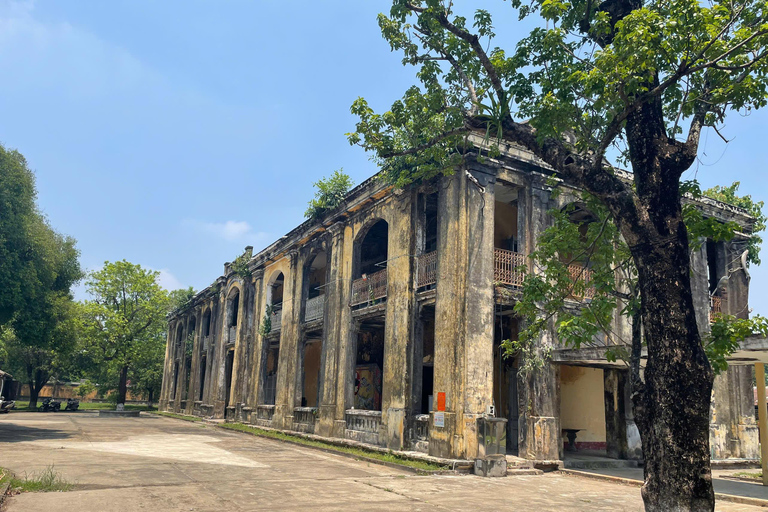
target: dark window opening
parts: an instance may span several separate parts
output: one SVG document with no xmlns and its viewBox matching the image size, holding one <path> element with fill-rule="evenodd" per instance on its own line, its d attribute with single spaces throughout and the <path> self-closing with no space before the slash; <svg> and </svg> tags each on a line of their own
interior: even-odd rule
<svg viewBox="0 0 768 512">
<path fill-rule="evenodd" d="M 383 321 L 368 321 L 363 323 L 357 337 L 357 342 L 354 378 L 354 409 L 381 411 L 381 401 L 382 395 L 384 355 L 384 342 L 385 330 Z"/>
<path fill-rule="evenodd" d="M 206 369 L 207 358 L 204 354 L 201 359 L 200 368 L 200 379 L 199 392 L 199 396 L 198 400 L 203 401 L 205 383 Z"/>
<path fill-rule="evenodd" d="M 372 274 L 382 270 L 387 267 L 388 249 L 388 225 L 385 220 L 380 220 L 373 225 L 368 231 L 360 245 L 359 263 L 355 278 L 360 278 L 363 274 Z"/>
<path fill-rule="evenodd" d="M 232 374 L 234 359 L 234 352 L 235 351 L 231 350 L 227 352 L 225 368 L 225 374 L 226 390 L 225 403 L 228 407 L 230 404 L 230 399 L 232 387 L 233 372 Z"/>
</svg>

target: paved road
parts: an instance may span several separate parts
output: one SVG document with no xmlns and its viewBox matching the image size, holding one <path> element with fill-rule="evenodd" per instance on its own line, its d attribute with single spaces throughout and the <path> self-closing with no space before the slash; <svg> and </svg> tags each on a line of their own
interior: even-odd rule
<svg viewBox="0 0 768 512">
<path fill-rule="evenodd" d="M 198 511 L 293 510 L 307 508 L 314 510 L 510 510 L 522 508 L 538 512 L 560 510 L 583 511 L 641 511 L 642 506 L 638 488 L 584 478 L 554 474 L 488 479 L 472 476 L 416 476 L 407 472 L 270 440 L 226 431 L 209 426 L 150 415 L 135 419 L 100 418 L 92 413 L 16 413 L 0 416 L 0 464 L 22 474 L 39 471 L 52 464 L 65 479 L 77 484 L 74 490 L 63 493 L 28 493 L 8 498 L 7 512 L 46 511 Z M 717 511 L 757 511 L 757 507 L 719 502 Z"/>
</svg>

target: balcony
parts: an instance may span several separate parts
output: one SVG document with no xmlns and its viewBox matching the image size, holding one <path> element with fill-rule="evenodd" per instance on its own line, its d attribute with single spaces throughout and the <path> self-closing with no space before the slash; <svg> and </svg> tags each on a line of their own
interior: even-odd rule
<svg viewBox="0 0 768 512">
<path fill-rule="evenodd" d="M 230 326 L 228 330 L 228 344 L 232 344 L 235 343 L 236 339 L 237 327 L 235 326 Z"/>
<path fill-rule="evenodd" d="M 282 318 L 282 303 L 272 305 L 272 312 L 270 317 L 271 323 L 271 328 L 270 332 L 277 332 L 281 330 Z"/>
<path fill-rule="evenodd" d="M 417 289 L 421 289 L 430 287 L 436 284 L 437 278 L 437 251 L 433 251 L 419 256 L 417 260 Z"/>
<path fill-rule="evenodd" d="M 363 305 L 368 306 L 373 305 L 387 297 L 387 268 L 375 273 L 366 275 L 352 282 L 352 294 L 350 306 L 359 306 Z"/>
<path fill-rule="evenodd" d="M 710 297 L 710 313 L 709 315 L 710 323 L 713 322 L 716 316 L 722 315 L 727 303 L 726 297 L 718 296 L 714 295 Z"/>
<path fill-rule="evenodd" d="M 494 248 L 494 280 L 496 283 L 519 288 L 523 285 L 525 265 L 525 255 L 509 250 Z"/>
<path fill-rule="evenodd" d="M 325 295 L 322 295 L 309 299 L 306 301 L 304 317 L 304 322 L 309 322 L 323 318 L 325 301 Z"/>
<path fill-rule="evenodd" d="M 210 346 L 210 336 L 203 336 L 202 339 L 202 351 L 208 351 L 208 350 Z"/>
<path fill-rule="evenodd" d="M 579 264 L 572 264 L 568 266 L 568 272 L 572 281 L 576 283 L 570 297 L 576 299 L 593 299 L 595 294 L 595 289 L 592 283 L 592 278 L 593 272 L 589 269 Z"/>
</svg>

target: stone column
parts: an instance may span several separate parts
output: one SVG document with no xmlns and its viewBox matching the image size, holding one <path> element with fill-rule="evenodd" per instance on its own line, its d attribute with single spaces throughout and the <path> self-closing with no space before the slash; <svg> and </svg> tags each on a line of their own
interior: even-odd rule
<svg viewBox="0 0 768 512">
<path fill-rule="evenodd" d="M 217 305 L 215 347 L 215 354 L 214 354 L 212 382 L 213 387 L 211 395 L 213 400 L 214 410 L 213 414 L 214 418 L 223 418 L 225 413 L 226 385 L 225 379 L 227 374 L 225 370 L 227 350 L 225 345 L 227 340 L 226 313 L 226 297 L 223 291 L 218 294 Z M 223 279 L 219 283 L 222 290 L 226 284 Z"/>
<path fill-rule="evenodd" d="M 173 336 L 175 324 L 173 321 L 169 321 L 168 326 L 164 364 L 163 378 L 161 386 L 161 391 L 158 405 L 160 410 L 167 410 L 168 406 L 169 396 L 172 385 L 172 367 L 172 356 Z"/>
<path fill-rule="evenodd" d="M 732 458 L 755 459 L 759 458 L 759 448 L 758 429 L 754 418 L 753 367 L 749 366 L 729 366 L 727 370 L 716 377 L 713 387 L 712 402 L 710 417 L 710 438 L 711 458 L 716 459 L 727 459 Z M 733 248 L 728 244 L 720 242 L 715 245 L 718 274 L 727 275 L 729 279 L 723 290 L 723 313 L 742 318 L 748 318 L 748 296 L 749 276 L 743 267 L 738 249 Z M 703 337 L 709 332 L 709 321 L 705 331 L 700 328 Z M 707 321 L 709 317 L 709 304 L 707 304 Z"/>
<path fill-rule="evenodd" d="M 494 186 L 495 178 L 491 173 L 480 170 L 472 171 L 472 180 L 460 169 L 452 176 L 444 177 L 440 186 L 438 232 L 438 279 L 436 290 L 434 388 L 436 403 L 440 393 L 445 393 L 446 403 L 443 428 L 434 426 L 434 411 L 431 419 L 429 452 L 433 455 L 445 457 L 474 458 L 478 452 L 478 420 L 492 403 L 493 375 L 493 317 L 494 301 L 493 282 Z"/>
<path fill-rule="evenodd" d="M 382 392 L 382 417 L 379 439 L 379 443 L 391 449 L 401 449 L 405 448 L 406 411 L 410 412 L 411 394 L 411 360 L 409 348 L 413 322 L 414 295 L 413 284 L 414 259 L 413 255 L 415 250 L 413 222 L 414 206 L 411 193 L 403 192 L 397 198 L 397 203 L 394 207 L 397 213 L 391 216 L 388 229 L 387 282 L 387 304 L 386 308 Z"/>
<path fill-rule="evenodd" d="M 337 401 L 343 402 L 343 395 L 336 395 L 339 388 L 337 381 L 340 377 L 339 366 L 342 331 L 341 327 L 342 311 L 350 309 L 344 301 L 347 282 L 342 280 L 343 272 L 344 248 L 344 225 L 340 222 L 334 224 L 328 228 L 330 235 L 327 281 L 325 291 L 326 295 L 324 317 L 321 362 L 322 373 L 320 386 L 321 390 L 317 422 L 315 428 L 318 435 L 330 437 L 334 434 L 334 422 L 337 418 Z M 337 419 L 343 420 L 343 415 Z"/>
<path fill-rule="evenodd" d="M 253 341 L 251 349 L 249 368 L 250 368 L 245 403 L 255 411 L 255 407 L 259 404 L 259 394 L 261 371 L 261 356 L 263 349 L 263 341 L 260 332 L 260 327 L 264 317 L 265 309 L 264 298 L 263 269 L 254 270 L 252 275 L 254 292 L 253 297 L 252 325 Z"/>
<path fill-rule="evenodd" d="M 604 394 L 606 429 L 606 451 L 608 457 L 622 459 L 628 458 L 628 446 L 626 416 L 626 410 L 627 404 L 625 402 L 628 374 L 627 370 L 611 369 L 604 369 Z"/>
<path fill-rule="evenodd" d="M 344 438 L 346 429 L 345 412 L 347 408 L 352 407 L 354 400 L 353 380 L 355 368 L 357 336 L 360 326 L 353 318 L 349 304 L 351 292 L 354 239 L 353 229 L 349 226 L 344 226 L 343 235 L 341 235 L 339 257 L 332 256 L 338 270 L 338 284 L 339 288 L 338 307 L 338 325 L 335 331 L 337 338 L 337 373 L 335 377 L 336 395 L 333 430 L 333 436 Z"/>
<path fill-rule="evenodd" d="M 297 251 L 291 251 L 288 256 L 290 260 L 290 269 L 285 277 L 280 342 L 280 346 L 277 379 L 276 405 L 273 420 L 273 426 L 284 429 L 292 429 L 295 390 L 294 385 L 295 379 L 299 321 L 298 316 L 300 309 L 302 275 Z"/>
<path fill-rule="evenodd" d="M 519 377 L 519 455 L 524 458 L 544 460 L 560 460 L 562 449 L 560 419 L 559 366 L 546 362 L 543 366 Z M 524 253 L 529 254 L 535 249 L 539 235 L 551 223 L 547 211 L 550 207 L 550 193 L 543 183 L 543 178 L 536 178 L 530 188 L 526 188 L 527 196 L 525 213 L 519 210 L 518 219 L 523 219 L 526 224 L 525 248 Z M 545 353 L 557 345 L 554 322 L 550 322 L 548 330 L 542 334 L 535 343 L 535 356 L 545 359 Z"/>
<path fill-rule="evenodd" d="M 195 318 L 195 327 L 192 350 L 192 357 L 190 363 L 190 377 L 185 394 L 187 403 L 186 414 L 192 414 L 194 410 L 194 403 L 198 397 L 195 391 L 198 387 L 199 375 L 200 373 L 199 368 L 201 357 L 200 358 L 201 330 L 201 309 L 198 307 L 193 310 L 192 316 Z"/>
</svg>

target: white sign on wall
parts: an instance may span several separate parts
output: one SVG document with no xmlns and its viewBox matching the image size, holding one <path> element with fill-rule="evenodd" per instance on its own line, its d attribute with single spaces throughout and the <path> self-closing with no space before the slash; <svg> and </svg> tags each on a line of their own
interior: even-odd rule
<svg viewBox="0 0 768 512">
<path fill-rule="evenodd" d="M 440 411 L 441 412 L 435 412 L 434 415 L 434 426 L 437 427 L 444 427 L 445 425 L 445 421 L 444 412 Z"/>
</svg>

